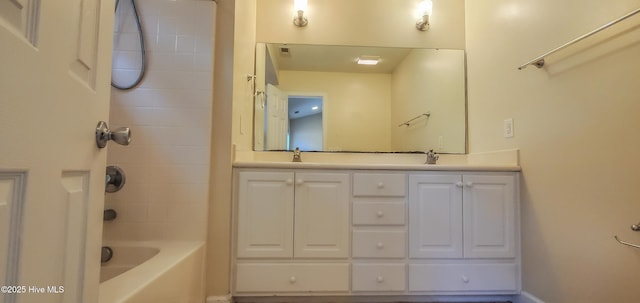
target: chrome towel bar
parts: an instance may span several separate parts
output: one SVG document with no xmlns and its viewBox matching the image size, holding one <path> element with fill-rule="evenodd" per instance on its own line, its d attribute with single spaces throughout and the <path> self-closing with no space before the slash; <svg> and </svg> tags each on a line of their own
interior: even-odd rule
<svg viewBox="0 0 640 303">
<path fill-rule="evenodd" d="M 616 234 L 614 237 L 616 241 L 620 243 L 621 244 L 629 246 L 636 248 L 640 248 L 640 245 L 633 244 L 625 241 L 620 240 Z"/>
<path fill-rule="evenodd" d="M 533 65 L 539 68 L 543 67 L 545 63 L 545 57 L 576 43 L 593 35 L 605 29 L 626 19 L 640 12 L 640 8 L 633 11 L 614 20 L 599 27 L 592 31 L 570 41 L 552 50 L 547 52 L 540 56 L 533 59 L 522 65 L 517 68 L 521 70 L 529 66 L 529 65 Z"/>
<path fill-rule="evenodd" d="M 431 113 L 430 112 L 426 112 L 426 113 L 421 114 L 405 122 L 398 125 L 398 127 L 400 127 L 404 125 L 409 126 L 411 122 L 423 116 L 430 117 Z"/>
<path fill-rule="evenodd" d="M 614 235 L 615 240 L 621 244 L 629 246 L 636 248 L 640 248 L 640 245 L 633 244 L 625 241 L 620 240 L 617 235 Z M 640 231 L 640 223 L 635 224 L 631 225 L 631 230 L 636 231 L 636 232 Z"/>
</svg>

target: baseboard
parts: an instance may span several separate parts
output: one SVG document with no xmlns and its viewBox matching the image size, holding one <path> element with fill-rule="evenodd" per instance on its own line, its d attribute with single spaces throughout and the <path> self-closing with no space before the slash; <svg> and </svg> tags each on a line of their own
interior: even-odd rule
<svg viewBox="0 0 640 303">
<path fill-rule="evenodd" d="M 454 301 L 463 299 L 470 302 L 470 301 L 481 300 L 477 302 L 486 302 L 486 300 L 490 298 L 494 301 L 501 301 L 507 298 L 498 296 L 492 298 L 488 296 L 475 297 L 475 300 L 469 300 L 469 297 L 444 296 L 437 298 L 442 302 Z M 524 291 L 520 295 L 513 296 L 513 303 L 546 303 L 529 293 Z M 206 298 L 206 303 L 233 303 L 233 299 L 230 294 L 225 296 L 210 296 Z M 392 299 L 392 301 L 399 301 L 394 297 L 375 297 L 378 299 Z M 276 301 L 281 302 L 287 302 L 285 297 L 278 297 Z M 241 302 L 247 299 L 251 300 L 255 300 L 255 297 L 247 298 L 239 297 Z M 260 298 L 266 302 L 270 302 L 268 301 L 275 298 Z M 313 297 L 304 299 L 313 301 Z M 424 296 L 418 299 L 424 302 Z M 353 302 L 354 299 L 350 297 L 349 302 Z M 436 297 L 431 297 L 428 299 L 433 299 Z M 366 299 L 366 296 L 362 297 Z M 335 301 L 339 303 L 339 300 Z M 405 302 L 406 298 L 404 298 Z"/>
<path fill-rule="evenodd" d="M 520 295 L 515 297 L 515 303 L 546 303 L 533 295 L 527 292 L 523 291 L 522 291 Z"/>
<path fill-rule="evenodd" d="M 229 293 L 229 295 L 221 296 L 208 296 L 206 299 L 206 303 L 232 303 L 232 297 Z"/>
</svg>

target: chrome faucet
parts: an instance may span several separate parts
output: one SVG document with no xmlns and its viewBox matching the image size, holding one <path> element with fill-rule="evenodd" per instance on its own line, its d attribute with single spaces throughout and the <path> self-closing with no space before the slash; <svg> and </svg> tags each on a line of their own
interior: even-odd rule
<svg viewBox="0 0 640 303">
<path fill-rule="evenodd" d="M 299 148 L 297 146 L 296 149 L 294 151 L 292 162 L 302 162 L 301 156 L 301 152 Z"/>
<path fill-rule="evenodd" d="M 436 164 L 436 162 L 439 158 L 439 155 L 434 152 L 433 150 L 428 150 L 430 151 L 426 153 L 427 156 L 425 164 Z"/>
</svg>

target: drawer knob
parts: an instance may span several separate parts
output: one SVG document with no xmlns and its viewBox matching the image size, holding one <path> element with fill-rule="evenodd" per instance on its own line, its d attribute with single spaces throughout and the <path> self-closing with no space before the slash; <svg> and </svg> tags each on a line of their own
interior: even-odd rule
<svg viewBox="0 0 640 303">
<path fill-rule="evenodd" d="M 473 187 L 473 182 L 466 182 L 465 186 L 466 185 L 468 187 Z"/>
<path fill-rule="evenodd" d="M 377 188 L 381 189 L 384 188 L 384 183 L 383 182 L 379 182 L 377 185 Z"/>
<path fill-rule="evenodd" d="M 293 184 L 293 180 L 291 179 L 287 179 L 286 182 L 287 185 L 292 185 Z"/>
<path fill-rule="evenodd" d="M 376 245 L 376 246 L 378 249 L 382 249 L 384 248 L 384 244 L 382 242 L 378 242 Z"/>
<path fill-rule="evenodd" d="M 384 212 L 382 211 L 377 211 L 376 215 L 378 218 L 382 218 L 384 216 Z"/>
<path fill-rule="evenodd" d="M 295 276 L 291 276 L 289 279 L 289 282 L 292 284 L 296 283 L 297 279 Z"/>
<path fill-rule="evenodd" d="M 469 281 L 469 278 L 463 275 L 461 278 L 462 282 L 467 283 L 469 283 L 470 279 Z"/>
<path fill-rule="evenodd" d="M 300 179 L 299 179 L 295 182 L 299 185 L 302 185 L 304 182 L 304 180 Z"/>
<path fill-rule="evenodd" d="M 384 277 L 380 276 L 379 275 L 376 279 L 377 282 L 380 283 L 384 282 Z"/>
<path fill-rule="evenodd" d="M 456 186 L 460 188 L 463 187 L 463 183 L 460 181 L 456 183 Z"/>
</svg>

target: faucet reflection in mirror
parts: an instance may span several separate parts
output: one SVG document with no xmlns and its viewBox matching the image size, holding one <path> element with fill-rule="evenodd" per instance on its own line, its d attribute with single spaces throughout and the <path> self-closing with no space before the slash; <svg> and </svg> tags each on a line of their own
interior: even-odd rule
<svg viewBox="0 0 640 303">
<path fill-rule="evenodd" d="M 430 25 L 429 20 L 433 10 L 432 7 L 432 1 L 430 0 L 423 0 L 425 1 L 421 1 L 418 7 L 417 14 L 419 18 L 416 23 L 416 28 L 421 31 L 425 31 L 428 30 Z"/>
<path fill-rule="evenodd" d="M 293 21 L 294 25 L 298 26 L 299 27 L 304 27 L 308 24 L 308 20 L 304 15 L 304 14 L 307 9 L 307 0 L 294 0 L 294 9 L 295 13 Z"/>
</svg>

